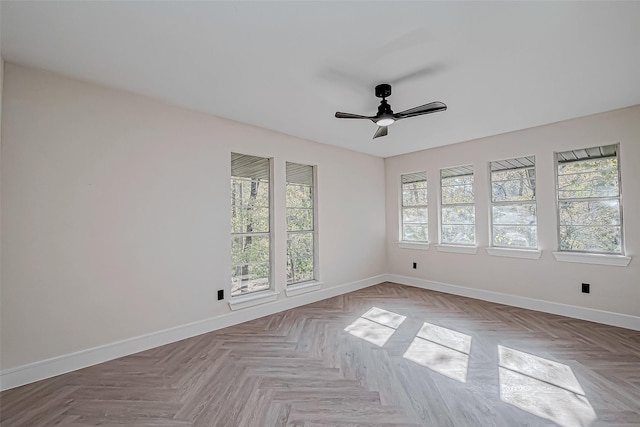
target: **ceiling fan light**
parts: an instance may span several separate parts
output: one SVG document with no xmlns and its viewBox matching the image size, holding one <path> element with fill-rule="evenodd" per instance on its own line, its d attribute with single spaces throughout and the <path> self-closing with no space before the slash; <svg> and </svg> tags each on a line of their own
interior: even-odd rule
<svg viewBox="0 0 640 427">
<path fill-rule="evenodd" d="M 396 121 L 392 118 L 381 118 L 375 123 L 379 126 L 388 126 L 394 123 Z"/>
</svg>

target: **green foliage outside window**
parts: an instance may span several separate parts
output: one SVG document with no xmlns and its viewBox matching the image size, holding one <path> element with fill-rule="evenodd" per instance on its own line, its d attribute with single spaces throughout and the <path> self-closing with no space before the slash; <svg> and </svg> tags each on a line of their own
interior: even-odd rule
<svg viewBox="0 0 640 427">
<path fill-rule="evenodd" d="M 313 167 L 292 163 L 286 163 L 287 175 L 286 196 L 287 216 L 287 285 L 315 280 L 314 252 L 315 248 L 314 243 L 315 234 L 314 225 Z"/>
<path fill-rule="evenodd" d="M 270 288 L 270 202 L 269 159 L 233 153 L 231 164 L 232 171 L 230 192 L 231 196 L 231 244 L 232 252 L 231 275 L 232 279 L 231 294 L 233 296 L 264 290 Z"/>
<path fill-rule="evenodd" d="M 617 156 L 612 156 L 566 162 L 558 164 L 557 190 L 558 194 L 560 250 L 622 254 L 622 237 L 620 196 L 618 162 Z"/>
<path fill-rule="evenodd" d="M 428 242 L 428 217 L 426 172 L 419 172 L 417 173 L 402 175 L 401 179 L 402 185 L 402 207 L 401 211 L 402 219 L 402 241 Z"/>
<path fill-rule="evenodd" d="M 475 244 L 475 218 L 474 177 L 473 173 L 456 174 L 452 171 L 459 168 L 441 169 L 441 242 L 445 244 L 467 245 L 471 245 Z M 471 166 L 463 166 L 461 169 L 471 170 Z"/>
<path fill-rule="evenodd" d="M 535 157 L 528 157 L 497 162 L 491 162 L 492 220 L 492 245 L 496 247 L 505 247 L 529 249 L 535 249 L 537 245 L 536 185 L 535 163 Z M 531 166 L 517 168 L 497 170 L 503 163 L 520 163 L 531 164 Z"/>
</svg>

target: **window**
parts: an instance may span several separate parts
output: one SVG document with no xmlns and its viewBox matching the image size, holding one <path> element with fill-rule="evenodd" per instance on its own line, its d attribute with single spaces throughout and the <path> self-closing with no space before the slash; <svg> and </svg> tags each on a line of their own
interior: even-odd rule
<svg viewBox="0 0 640 427">
<path fill-rule="evenodd" d="M 471 165 L 442 169 L 441 172 L 441 243 L 445 244 L 464 245 L 475 245 L 475 228 L 474 181 L 473 168 Z"/>
<path fill-rule="evenodd" d="M 310 166 L 286 162 L 286 197 L 287 219 L 287 285 L 315 280 L 315 244 L 316 240 L 315 231 L 314 187 L 314 168 Z"/>
<path fill-rule="evenodd" d="M 428 242 L 428 219 L 427 196 L 427 177 L 425 171 L 401 175 L 402 195 L 402 205 L 401 209 L 402 223 L 402 240 L 414 242 Z"/>
<path fill-rule="evenodd" d="M 619 144 L 556 153 L 559 238 L 560 251 L 622 254 L 622 222 L 619 159 Z"/>
<path fill-rule="evenodd" d="M 490 162 L 492 204 L 491 208 L 492 232 L 492 247 L 505 247 L 525 249 L 537 249 L 536 191 L 535 156 L 529 156 L 520 158 Z"/>
<path fill-rule="evenodd" d="M 270 185 L 270 160 L 265 158 L 232 153 L 231 164 L 231 213 L 232 273 L 231 296 L 235 296 L 270 289 L 271 260 L 270 209 L 271 190 Z"/>
</svg>

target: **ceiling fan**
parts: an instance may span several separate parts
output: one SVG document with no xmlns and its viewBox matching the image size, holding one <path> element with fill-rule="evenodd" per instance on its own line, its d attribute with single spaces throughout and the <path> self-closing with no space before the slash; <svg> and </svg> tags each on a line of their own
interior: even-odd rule
<svg viewBox="0 0 640 427">
<path fill-rule="evenodd" d="M 391 85 L 387 84 L 380 84 L 375 87 L 375 96 L 382 99 L 376 116 L 366 116 L 348 113 L 338 112 L 334 113 L 336 118 L 365 119 L 371 120 L 379 126 L 372 139 L 388 135 L 388 126 L 401 119 L 412 117 L 443 111 L 448 108 L 444 103 L 436 101 L 406 110 L 399 113 L 395 113 L 391 110 L 391 106 L 387 102 L 385 98 L 391 96 Z"/>
</svg>

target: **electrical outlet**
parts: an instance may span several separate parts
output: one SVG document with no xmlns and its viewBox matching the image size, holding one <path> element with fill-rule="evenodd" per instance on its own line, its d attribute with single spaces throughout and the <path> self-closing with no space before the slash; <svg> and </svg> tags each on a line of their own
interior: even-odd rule
<svg viewBox="0 0 640 427">
<path fill-rule="evenodd" d="M 413 269 L 417 269 L 417 263 L 415 262 L 413 262 L 412 267 Z"/>
<path fill-rule="evenodd" d="M 219 300 L 223 300 L 224 298 L 224 290 L 218 290 L 217 293 L 217 299 Z"/>
<path fill-rule="evenodd" d="M 582 283 L 582 293 L 590 293 L 590 284 L 588 283 Z"/>
</svg>

